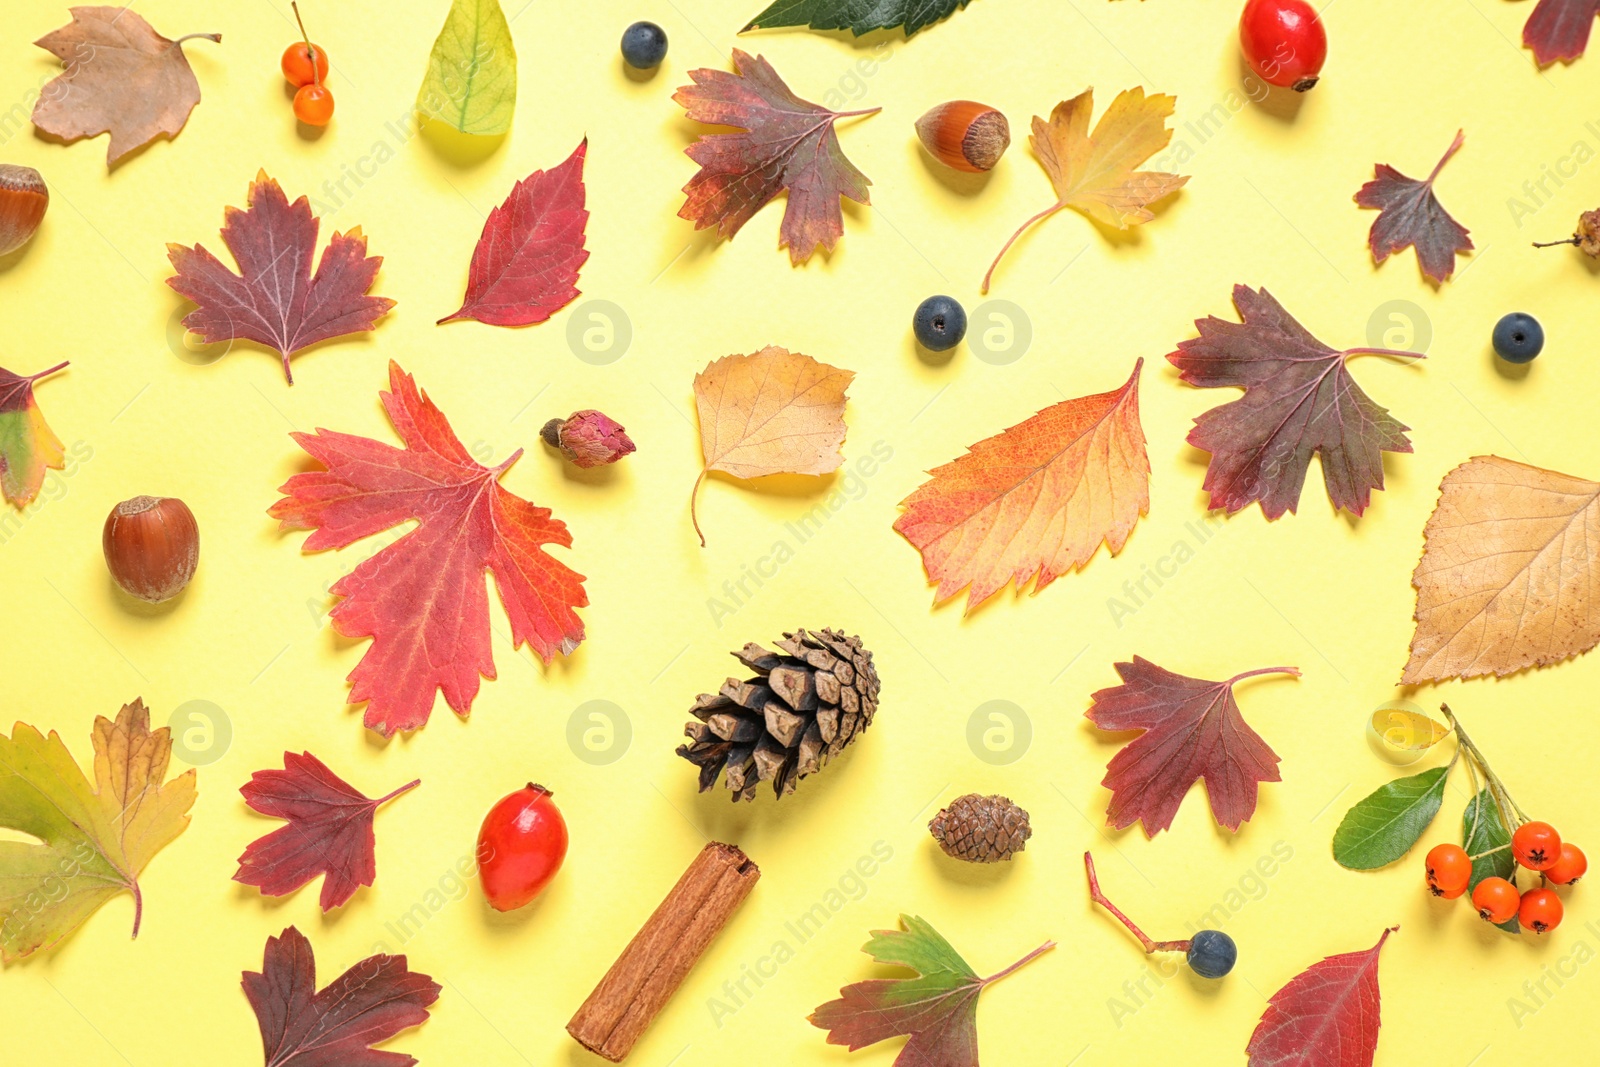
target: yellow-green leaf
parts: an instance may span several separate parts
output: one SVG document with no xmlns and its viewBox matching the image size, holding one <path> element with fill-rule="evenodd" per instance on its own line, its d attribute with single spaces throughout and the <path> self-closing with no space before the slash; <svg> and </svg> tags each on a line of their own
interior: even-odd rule
<svg viewBox="0 0 1600 1067">
<path fill-rule="evenodd" d="M 94 782 L 89 781 L 54 730 L 46 737 L 32 726 L 17 722 L 9 739 L 0 734 L 0 826 L 28 834 L 37 841 L 0 841 L 0 961 L 8 962 L 51 946 L 78 927 L 106 901 L 124 890 L 135 895 L 134 936 L 138 933 L 142 904 L 137 877 L 153 855 L 185 830 L 196 793 L 193 769 L 166 782 L 172 742 L 169 729 L 149 730 L 149 710 L 138 700 L 122 708 L 114 722 L 99 716 L 93 728 Z"/>
<path fill-rule="evenodd" d="M 1386 705 L 1373 712 L 1369 724 L 1370 732 L 1387 748 L 1401 752 L 1420 752 L 1431 747 L 1448 736 L 1449 730 L 1445 725 L 1420 712 Z"/>
<path fill-rule="evenodd" d="M 455 0 L 430 55 L 428 68 L 417 99 L 417 111 L 426 118 L 439 120 L 466 134 L 485 136 L 503 135 L 510 129 L 516 94 L 516 54 L 509 26 L 497 0 Z"/>
</svg>

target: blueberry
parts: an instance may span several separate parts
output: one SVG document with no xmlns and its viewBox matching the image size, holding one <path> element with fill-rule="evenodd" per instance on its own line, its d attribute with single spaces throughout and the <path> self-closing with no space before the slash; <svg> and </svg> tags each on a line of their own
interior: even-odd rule
<svg viewBox="0 0 1600 1067">
<path fill-rule="evenodd" d="M 914 332 L 917 340 L 925 349 L 935 352 L 945 351 L 960 343 L 965 334 L 967 326 L 966 314 L 960 303 L 950 296 L 936 295 L 924 300 L 916 310 L 913 321 Z"/>
<path fill-rule="evenodd" d="M 1539 355 L 1544 342 L 1544 332 L 1538 321 L 1527 313 L 1515 312 L 1503 316 L 1494 327 L 1492 342 L 1495 351 L 1500 358 L 1513 364 L 1526 364 Z"/>
<path fill-rule="evenodd" d="M 663 28 L 651 22 L 638 20 L 625 30 L 621 40 L 621 52 L 626 63 L 635 69 L 646 70 L 658 67 L 665 58 L 667 51 L 667 38 Z"/>
<path fill-rule="evenodd" d="M 1186 956 L 1188 964 L 1195 973 L 1206 978 L 1221 978 L 1230 972 L 1238 958 L 1236 944 L 1230 936 L 1220 931 L 1207 929 L 1194 934 Z"/>
</svg>

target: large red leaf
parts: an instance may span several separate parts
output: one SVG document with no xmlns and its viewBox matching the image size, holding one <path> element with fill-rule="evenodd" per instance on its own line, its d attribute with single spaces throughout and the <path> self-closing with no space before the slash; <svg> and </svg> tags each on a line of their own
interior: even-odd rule
<svg viewBox="0 0 1600 1067">
<path fill-rule="evenodd" d="M 1327 957 L 1298 975 L 1273 996 L 1247 1047 L 1248 1067 L 1371 1067 L 1380 1025 L 1379 952 L 1394 926 L 1382 932 L 1378 941 L 1371 949 Z"/>
<path fill-rule="evenodd" d="M 1210 507 L 1234 513 L 1257 501 L 1268 520 L 1296 510 L 1312 454 L 1318 452 L 1331 503 L 1360 516 L 1369 503 L 1371 490 L 1384 487 L 1381 451 L 1412 452 L 1405 427 L 1359 388 L 1345 366 L 1346 357 L 1363 352 L 1418 358 L 1422 354 L 1369 348 L 1334 350 L 1311 335 L 1268 292 L 1236 284 L 1232 295 L 1243 322 L 1234 323 L 1211 316 L 1196 322 L 1200 337 L 1182 342 L 1167 357 L 1180 371 L 1184 381 L 1201 388 L 1240 387 L 1246 395 L 1198 416 L 1187 442 L 1213 454 L 1203 486 L 1211 493 Z"/>
<path fill-rule="evenodd" d="M 1175 674 L 1137 656 L 1131 661 L 1114 664 L 1124 684 L 1096 691 L 1086 715 L 1099 729 L 1110 731 L 1144 731 L 1112 757 L 1102 784 L 1113 791 L 1107 814 L 1107 824 L 1119 830 L 1141 821 L 1147 838 L 1169 827 L 1183 799 L 1195 782 L 1203 778 L 1217 824 L 1234 831 L 1255 812 L 1259 782 L 1280 782 L 1277 754 L 1244 722 L 1231 687 L 1245 678 L 1270 673 L 1300 674 L 1295 667 L 1274 667 L 1244 672 L 1220 683 Z"/>
<path fill-rule="evenodd" d="M 1522 43 L 1534 52 L 1537 63 L 1542 67 L 1557 61 L 1570 61 L 1582 55 L 1586 48 L 1597 13 L 1600 9 L 1600 0 L 1539 0 L 1524 26 Z"/>
<path fill-rule="evenodd" d="M 545 662 L 575 649 L 585 634 L 574 609 L 588 604 L 581 576 L 548 555 L 540 545 L 571 546 L 570 532 L 549 512 L 507 492 L 497 481 L 522 453 L 520 449 L 496 468 L 483 468 L 464 448 L 437 407 L 418 390 L 412 377 L 390 362 L 390 391 L 379 395 L 406 448 L 328 430 L 290 435 L 327 469 L 296 474 L 279 490 L 285 494 L 268 512 L 286 528 L 311 529 L 305 550 L 336 549 L 413 519 L 421 524 L 341 578 L 330 591 L 343 598 L 330 612 L 335 629 L 347 637 L 373 637 L 373 644 L 350 674 L 352 703 L 368 701 L 365 725 L 383 734 L 420 727 L 429 717 L 437 687 L 455 712 L 466 717 L 482 678 L 495 678 L 484 571 L 492 573 L 510 623 L 513 647 L 527 643 Z"/>
<path fill-rule="evenodd" d="M 1380 264 L 1389 256 L 1408 247 L 1413 247 L 1423 274 L 1437 283 L 1446 280 L 1453 274 L 1456 256 L 1474 248 L 1467 230 L 1452 218 L 1439 202 L 1433 190 L 1434 183 L 1443 167 L 1462 146 L 1465 135 L 1459 130 L 1455 139 L 1426 179 L 1421 180 L 1408 177 L 1386 164 L 1375 165 L 1375 178 L 1364 185 L 1353 197 L 1359 206 L 1381 211 L 1369 232 L 1369 244 L 1376 262 Z"/>
<path fill-rule="evenodd" d="M 284 753 L 284 770 L 258 770 L 240 790 L 249 806 L 258 813 L 288 820 L 287 824 L 251 843 L 241 857 L 234 881 L 259 887 L 266 896 L 283 896 L 324 875 L 320 904 L 324 913 L 347 902 L 360 886 L 372 886 L 375 876 L 373 820 L 377 807 L 421 784 L 419 779 L 373 800 L 347 784 L 311 753 Z"/>
<path fill-rule="evenodd" d="M 428 1020 L 427 1008 L 437 1000 L 442 988 L 427 975 L 409 971 L 406 956 L 376 954 L 354 965 L 320 991 L 316 991 L 316 966 L 310 941 L 292 925 L 278 938 L 267 938 L 262 972 L 243 972 L 242 985 L 257 1018 L 262 1037 L 266 1067 L 410 1067 L 419 1061 L 410 1055 L 370 1048 Z"/>
<path fill-rule="evenodd" d="M 236 275 L 202 246 L 168 245 L 169 260 L 178 273 L 166 283 L 199 306 L 182 321 L 208 344 L 239 339 L 253 340 L 280 352 L 287 380 L 292 383 L 290 356 L 310 345 L 347 334 L 373 330 L 376 321 L 395 305 L 392 299 L 367 295 L 383 259 L 366 255 L 367 243 L 359 228 L 332 237 L 313 276 L 312 267 L 319 227 L 305 196 L 290 204 L 278 183 L 261 171 L 249 187 L 247 210 L 227 207 L 221 236 L 241 270 Z"/>
<path fill-rule="evenodd" d="M 523 326 L 543 322 L 578 296 L 577 275 L 589 254 L 585 247 L 585 228 L 589 215 L 586 209 L 583 170 L 587 145 L 586 138 L 563 164 L 549 171 L 537 171 L 516 184 L 506 201 L 489 214 L 473 256 L 463 306 L 439 322 L 468 319 L 501 326 Z"/>
<path fill-rule="evenodd" d="M 738 128 L 741 132 L 706 135 L 685 150 L 702 167 L 684 188 L 688 198 L 678 215 L 695 223 L 696 230 L 715 226 L 722 236 L 731 239 L 753 215 L 787 188 L 788 198 L 779 243 L 789 247 L 792 264 L 807 261 L 819 245 L 830 252 L 843 232 L 841 196 L 867 205 L 870 180 L 843 155 L 834 126 L 839 118 L 878 110 L 838 113 L 795 96 L 764 58 L 732 50 L 737 74 L 703 67 L 689 72 L 695 84 L 679 88 L 674 98 L 695 122 Z"/>
</svg>

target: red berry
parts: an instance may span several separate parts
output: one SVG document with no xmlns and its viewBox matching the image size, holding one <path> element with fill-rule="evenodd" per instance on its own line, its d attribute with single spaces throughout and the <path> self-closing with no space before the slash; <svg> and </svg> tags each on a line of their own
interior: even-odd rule
<svg viewBox="0 0 1600 1067">
<path fill-rule="evenodd" d="M 1513 852 L 1518 863 L 1531 870 L 1544 871 L 1555 865 L 1561 854 L 1561 840 L 1555 829 L 1546 822 L 1533 821 L 1524 823 L 1515 830 L 1512 840 Z"/>
<path fill-rule="evenodd" d="M 280 62 L 282 73 L 288 82 L 297 87 L 325 81 L 329 70 L 327 53 L 319 46 L 302 42 L 295 42 L 286 48 Z"/>
<path fill-rule="evenodd" d="M 535 898 L 559 871 L 568 847 L 568 833 L 563 818 L 551 799 L 552 794 L 542 786 L 531 783 L 524 788 L 506 796 L 491 809 L 483 822 L 478 839 L 478 860 L 480 877 L 488 903 L 497 910 L 508 911 L 524 906 Z"/>
<path fill-rule="evenodd" d="M 1539 934 L 1548 932 L 1560 924 L 1564 910 L 1560 898 L 1554 891 L 1547 888 L 1536 888 L 1522 895 L 1517 914 L 1521 924 Z"/>
<path fill-rule="evenodd" d="M 326 86 L 318 84 L 309 84 L 299 89 L 294 98 L 293 109 L 298 121 L 311 126 L 326 126 L 331 120 L 334 108 L 333 96 Z"/>
<path fill-rule="evenodd" d="M 1305 0 L 1247 0 L 1240 20 L 1240 38 L 1243 55 L 1257 74 L 1270 84 L 1303 92 L 1315 85 L 1327 55 L 1326 34 L 1315 8 Z"/>
<path fill-rule="evenodd" d="M 1445 843 L 1435 846 L 1426 856 L 1426 879 L 1431 892 L 1437 896 L 1452 900 L 1462 895 L 1468 887 L 1472 870 L 1472 862 L 1464 849 L 1457 845 Z"/>
<path fill-rule="evenodd" d="M 1490 877 L 1481 881 L 1472 893 L 1472 903 L 1481 918 L 1496 925 L 1506 922 L 1517 914 L 1520 901 L 1520 896 L 1515 886 L 1508 880 L 1498 877 Z"/>
<path fill-rule="evenodd" d="M 1579 847 L 1568 842 L 1562 842 L 1557 862 L 1543 872 L 1547 880 L 1558 885 L 1569 885 L 1577 882 L 1587 869 L 1586 856 Z"/>
</svg>

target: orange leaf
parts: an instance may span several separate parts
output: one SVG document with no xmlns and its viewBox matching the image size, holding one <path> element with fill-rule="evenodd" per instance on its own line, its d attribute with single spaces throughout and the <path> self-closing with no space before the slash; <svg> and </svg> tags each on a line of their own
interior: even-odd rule
<svg viewBox="0 0 1600 1067">
<path fill-rule="evenodd" d="M 930 472 L 933 477 L 900 503 L 905 510 L 893 527 L 920 551 L 929 579 L 938 583 L 936 602 L 943 602 L 968 585 L 968 612 L 1012 580 L 1019 588 L 1036 575 L 1035 594 L 1060 575 L 1084 566 L 1104 541 L 1113 555 L 1121 550 L 1139 517 L 1148 511 L 1149 465 L 1138 410 L 1138 383 L 1142 358 L 1125 384 L 1114 391 L 1064 401 L 999 434 L 971 446 L 967 454 Z"/>
<path fill-rule="evenodd" d="M 782 473 L 820 475 L 835 471 L 844 460 L 840 448 L 847 431 L 842 418 L 848 387 L 855 375 L 777 346 L 769 346 L 752 355 L 729 355 L 713 362 L 693 380 L 705 463 L 691 495 L 691 516 L 702 545 L 706 544 L 695 514 L 695 498 L 706 473 L 717 470 L 744 479 Z"/>
<path fill-rule="evenodd" d="M 1425 548 L 1411 580 L 1417 590 L 1416 631 L 1402 679 L 1405 684 L 1494 674 L 1503 676 L 1527 667 L 1552 664 L 1584 652 L 1600 644 L 1600 560 L 1600 484 L 1494 456 L 1479 456 L 1453 469 L 1442 481 L 1440 499 L 1424 530 Z"/>
</svg>

